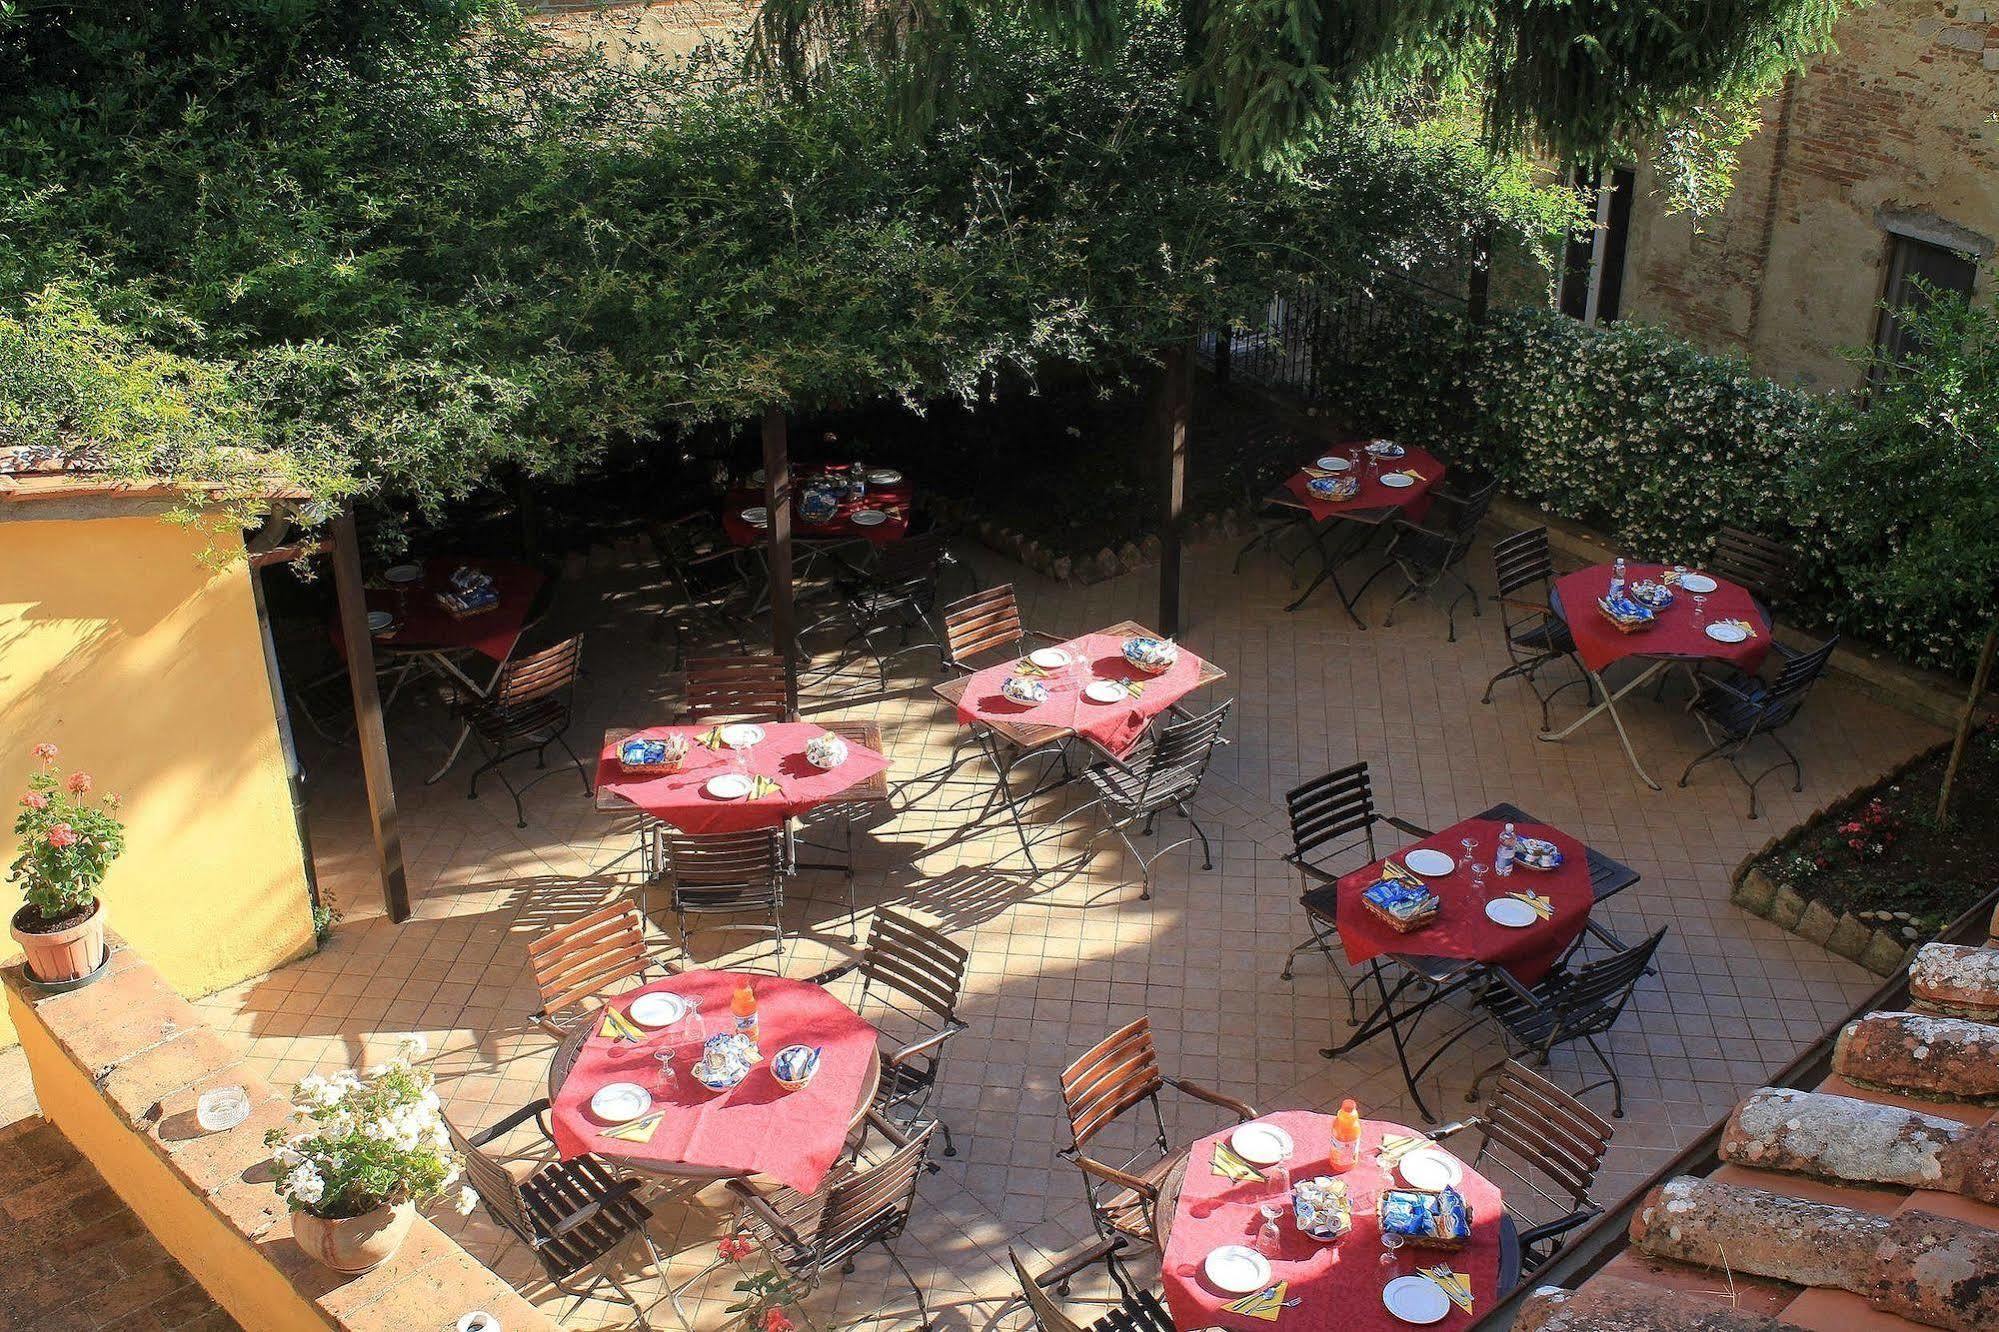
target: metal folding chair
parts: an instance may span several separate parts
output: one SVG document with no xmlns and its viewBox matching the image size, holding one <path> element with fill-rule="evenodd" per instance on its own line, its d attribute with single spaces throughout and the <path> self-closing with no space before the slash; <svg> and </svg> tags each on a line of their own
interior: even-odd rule
<svg viewBox="0 0 1999 1332">
<path fill-rule="evenodd" d="M 1140 865 L 1142 882 L 1141 900 L 1150 900 L 1155 862 L 1198 838 L 1203 849 L 1203 869 L 1213 870 L 1210 840 L 1186 805 L 1197 794 L 1216 749 L 1227 742 L 1220 732 L 1234 701 L 1229 700 L 1207 713 L 1184 718 L 1165 727 L 1157 737 L 1126 760 L 1108 760 L 1092 765 L 1083 775 L 1096 793 L 1093 803 L 1105 813 L 1106 825 L 1092 841 L 1114 834 Z M 1141 851 L 1130 835 L 1139 826 L 1150 836 L 1157 816 L 1173 812 L 1188 822 L 1190 835 L 1155 849 L 1150 856 Z"/>
<path fill-rule="evenodd" d="M 1574 640 L 1567 623 L 1553 612 L 1549 599 L 1555 574 L 1545 526 L 1507 536 L 1494 543 L 1492 552 L 1502 631 L 1511 664 L 1488 680 L 1481 702 L 1490 705 L 1495 684 L 1512 677 L 1525 680 L 1541 705 L 1543 731 L 1550 729 L 1549 705 L 1562 691 L 1580 682 L 1589 691 L 1589 677 L 1577 658 Z M 1576 668 L 1577 678 L 1543 693 L 1538 678 L 1541 669 L 1565 658 Z"/>
<path fill-rule="evenodd" d="M 479 777 L 494 771 L 515 802 L 518 827 L 527 827 L 522 800 L 524 793 L 557 770 L 547 769 L 545 750 L 552 744 L 560 747 L 578 772 L 586 798 L 593 794 L 591 772 L 568 744 L 565 733 L 573 717 L 575 688 L 579 677 L 583 636 L 577 635 L 547 648 L 511 659 L 502 668 L 490 698 L 472 701 L 463 712 L 464 721 L 488 757 L 471 775 L 467 799 L 477 799 Z M 540 772 L 517 787 L 504 771 L 507 761 L 533 752 Z"/>
<path fill-rule="evenodd" d="M 1449 580 L 1459 589 L 1447 604 L 1448 641 L 1455 642 L 1455 614 L 1458 603 L 1469 600 L 1475 618 L 1482 615 L 1477 592 L 1461 569 L 1476 539 L 1478 528 L 1499 486 L 1496 479 L 1485 479 L 1463 494 L 1438 486 L 1429 512 L 1421 523 L 1402 516 L 1395 520 L 1382 564 L 1355 591 L 1353 601 L 1358 602 L 1375 579 L 1392 568 L 1399 571 L 1406 581 L 1382 619 L 1384 627 L 1392 626 L 1397 609 L 1406 601 L 1430 597 Z"/>
<path fill-rule="evenodd" d="M 1839 640 L 1836 635 L 1813 650 L 1787 660 L 1774 681 L 1741 674 L 1725 677 L 1698 675 L 1696 695 L 1689 706 L 1711 745 L 1688 763 L 1678 783 L 1685 788 L 1695 768 L 1714 759 L 1724 760 L 1750 791 L 1750 818 L 1758 818 L 1757 785 L 1771 774 L 1789 766 L 1795 773 L 1794 791 L 1802 792 L 1803 774 L 1800 760 L 1778 733 L 1796 719 L 1810 693 L 1824 673 Z M 1751 779 L 1739 762 L 1747 749 L 1759 738 L 1766 738 L 1785 755 Z"/>
</svg>

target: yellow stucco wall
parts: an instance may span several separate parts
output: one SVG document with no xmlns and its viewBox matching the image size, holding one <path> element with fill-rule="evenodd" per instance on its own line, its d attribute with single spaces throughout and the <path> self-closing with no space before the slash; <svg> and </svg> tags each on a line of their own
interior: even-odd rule
<svg viewBox="0 0 1999 1332">
<path fill-rule="evenodd" d="M 202 994 L 271 969 L 311 948 L 309 901 L 247 567 L 239 560 L 219 569 L 200 560 L 214 534 L 142 513 L 109 511 L 115 516 L 23 518 L 21 504 L 0 515 L 0 792 L 11 807 L 33 762 L 28 749 L 44 738 L 59 745 L 64 770 L 83 768 L 124 798 L 128 845 L 103 886 L 110 921 L 185 994 Z M 0 881 L 0 906 L 9 917 L 20 903 L 17 887 Z M 11 1023 L 0 1022 L 0 1041 L 13 1041 Z M 1 935 L 0 953 L 17 950 Z"/>
</svg>

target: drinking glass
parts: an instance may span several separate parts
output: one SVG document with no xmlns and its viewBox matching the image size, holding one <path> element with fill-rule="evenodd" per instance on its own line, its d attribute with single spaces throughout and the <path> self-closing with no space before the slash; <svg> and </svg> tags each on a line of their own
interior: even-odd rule
<svg viewBox="0 0 1999 1332">
<path fill-rule="evenodd" d="M 1477 852 L 1477 842 L 1474 837 L 1467 835 L 1460 840 L 1460 845 L 1463 852 L 1462 863 L 1469 865 L 1475 860 Z"/>
<path fill-rule="evenodd" d="M 1378 1261 L 1383 1271 L 1384 1287 L 1398 1277 L 1399 1252 L 1404 1243 L 1404 1238 L 1401 1234 L 1383 1229 L 1381 1236 L 1383 1251 Z"/>
<path fill-rule="evenodd" d="M 653 1052 L 653 1058 L 659 1064 L 662 1089 L 670 1089 L 673 1085 L 673 1073 L 676 1051 L 671 1045 L 664 1045 Z"/>
<path fill-rule="evenodd" d="M 1488 901 L 1487 892 L 1487 876 L 1491 868 L 1485 863 L 1473 863 L 1470 868 L 1472 885 L 1475 896 L 1482 902 Z"/>
<path fill-rule="evenodd" d="M 1688 570 L 1684 564 L 1675 564 L 1673 567 L 1673 574 L 1675 585 L 1677 586 L 1683 583 Z"/>
<path fill-rule="evenodd" d="M 697 1051 L 704 1046 L 709 1033 L 700 999 L 690 996 L 682 996 L 687 1008 L 683 1021 Z"/>
<path fill-rule="evenodd" d="M 1254 1249 L 1265 1258 L 1275 1260 L 1281 1256 L 1282 1240 L 1279 1220 L 1283 1211 L 1282 1201 L 1275 1198 L 1268 1198 L 1259 1203 L 1259 1212 L 1264 1219 L 1254 1239 Z"/>
<path fill-rule="evenodd" d="M 1706 600 L 1705 595 L 1697 594 L 1693 598 L 1693 623 L 1697 628 L 1704 624 L 1704 611 Z"/>
</svg>

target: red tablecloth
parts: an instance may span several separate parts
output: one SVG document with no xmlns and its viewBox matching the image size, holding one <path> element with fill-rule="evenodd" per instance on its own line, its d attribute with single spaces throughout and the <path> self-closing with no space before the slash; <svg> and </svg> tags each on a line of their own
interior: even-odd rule
<svg viewBox="0 0 1999 1332">
<path fill-rule="evenodd" d="M 626 774 L 617 761 L 617 745 L 606 746 L 599 756 L 597 783 L 656 818 L 688 833 L 726 833 L 779 825 L 787 819 L 825 803 L 890 767 L 889 759 L 849 739 L 847 760 L 832 770 L 819 769 L 804 756 L 808 741 L 827 732 L 823 726 L 806 723 L 765 723 L 766 739 L 744 752 L 749 773 L 775 779 L 781 790 L 755 799 L 718 799 L 701 790 L 705 782 L 720 773 L 739 771 L 734 750 L 714 750 L 700 742 L 713 726 L 650 727 L 634 733 L 638 738 L 658 738 L 678 733 L 690 742 L 686 759 L 679 772 L 649 777 Z"/>
<path fill-rule="evenodd" d="M 1267 1182 L 1238 1183 L 1213 1173 L 1213 1149 L 1233 1130 L 1225 1130 L 1194 1144 L 1162 1261 L 1161 1281 L 1176 1328 L 1220 1328 L 1243 1332 L 1398 1332 L 1406 1327 L 1383 1307 L 1380 1293 L 1391 1275 L 1414 1275 L 1419 1268 L 1444 1264 L 1470 1279 L 1473 1313 L 1453 1309 L 1434 1327 L 1449 1332 L 1469 1326 L 1497 1301 L 1503 1209 L 1501 1190 L 1467 1166 L 1459 1189 L 1472 1213 L 1474 1235 L 1466 1247 L 1453 1253 L 1403 1246 L 1392 1271 L 1382 1265 L 1375 1201 L 1378 1192 L 1401 1182 L 1375 1164 L 1374 1156 L 1385 1133 L 1409 1134 L 1412 1130 L 1390 1122 L 1364 1121 L 1360 1161 L 1343 1174 L 1353 1206 L 1353 1227 L 1339 1242 L 1322 1243 L 1299 1233 L 1288 1211 L 1280 1221 L 1283 1249 L 1272 1262 L 1274 1280 L 1286 1283 L 1283 1299 L 1299 1303 L 1282 1311 L 1275 1323 L 1224 1309 L 1237 1298 L 1210 1287 L 1200 1266 L 1211 1251 L 1229 1243 L 1251 1246 L 1262 1221 L 1256 1205 L 1278 1186 Z M 1333 1173 L 1323 1167 L 1331 1142 L 1331 1116 L 1289 1110 L 1264 1117 L 1287 1130 L 1297 1150 L 1291 1168 L 1298 1179 Z"/>
<path fill-rule="evenodd" d="M 502 559 L 440 557 L 424 562 L 422 579 L 417 583 L 368 588 L 364 594 L 369 611 L 388 611 L 399 621 L 393 633 L 375 635 L 377 648 L 390 651 L 435 651 L 474 650 L 496 662 L 505 661 L 519 639 L 536 595 L 546 581 L 540 572 L 528 566 Z M 499 602 L 491 609 L 462 618 L 451 615 L 436 600 L 437 593 L 449 590 L 449 576 L 461 566 L 481 570 L 493 577 Z M 344 653 L 344 642 L 336 619 L 331 629 L 336 649 Z"/>
<path fill-rule="evenodd" d="M 999 692 L 1002 682 L 1021 668 L 1025 659 L 987 668 L 973 675 L 956 708 L 959 722 L 992 721 L 1066 729 L 1088 738 L 1119 757 L 1132 751 L 1152 719 L 1199 685 L 1203 662 L 1183 646 L 1174 665 L 1161 675 L 1148 675 L 1131 666 L 1122 656 L 1122 636 L 1094 632 L 1058 645 L 1072 657 L 1070 663 L 1039 677 L 1048 688 L 1048 701 L 1032 706 L 1016 703 Z M 1116 703 L 1098 703 L 1083 696 L 1086 684 L 1099 679 L 1141 683 L 1141 692 Z"/>
<path fill-rule="evenodd" d="M 1510 892 L 1531 890 L 1552 901 L 1553 917 L 1522 929 L 1499 925 L 1484 915 L 1485 902 L 1473 893 L 1461 841 L 1467 835 L 1477 838 L 1479 863 L 1492 865 L 1502 824 L 1475 817 L 1460 822 L 1386 859 L 1404 865 L 1408 849 L 1433 848 L 1458 862 L 1450 875 L 1425 881 L 1441 903 L 1438 915 L 1430 924 L 1406 934 L 1396 932 L 1361 904 L 1361 893 L 1380 879 L 1381 860 L 1338 879 L 1335 919 L 1349 963 L 1358 965 L 1384 953 L 1465 959 L 1502 967 L 1525 985 L 1539 981 L 1586 926 L 1594 899 L 1584 844 L 1548 825 L 1515 823 L 1516 834 L 1551 840 L 1564 854 L 1564 863 L 1552 872 L 1517 866 L 1506 879 L 1488 872 L 1485 891 L 1494 898 Z"/>
<path fill-rule="evenodd" d="M 843 498 L 838 509 L 829 522 L 807 523 L 798 513 L 797 506 L 807 486 L 826 476 L 831 484 L 842 484 L 845 475 L 811 471 L 795 471 L 792 477 L 793 538 L 811 540 L 840 539 L 864 539 L 878 546 L 902 539 L 909 529 L 913 491 L 907 478 L 893 486 L 868 485 L 866 493 L 858 503 Z M 753 489 L 732 489 L 724 501 L 722 524 L 730 541 L 741 548 L 761 543 L 767 537 L 768 527 L 754 527 L 741 516 L 745 508 L 765 505 L 764 491 Z M 889 514 L 887 521 L 866 527 L 852 522 L 853 515 L 862 509 L 879 509 Z"/>
<path fill-rule="evenodd" d="M 1350 474 L 1359 477 L 1362 486 L 1354 499 L 1332 503 L 1314 496 L 1309 489 L 1310 476 L 1302 470 L 1284 482 L 1287 490 L 1296 497 L 1313 519 L 1320 521 L 1346 513 L 1401 506 L 1411 521 L 1420 522 L 1433 503 L 1432 489 L 1441 481 L 1446 469 L 1435 457 L 1419 447 L 1407 446 L 1403 459 L 1381 460 L 1377 475 L 1371 475 L 1361 441 L 1333 447 L 1318 456 L 1346 457 L 1356 462 Z M 1381 484 L 1378 476 L 1413 469 L 1421 478 L 1409 487 L 1397 488 Z"/>
<path fill-rule="evenodd" d="M 1651 627 L 1625 634 L 1600 611 L 1596 600 L 1607 593 L 1613 566 L 1603 563 L 1564 576 L 1555 583 L 1552 605 L 1568 624 L 1585 667 L 1598 672 L 1627 657 L 1660 657 L 1717 660 L 1752 674 L 1758 670 L 1771 649 L 1771 624 L 1746 588 L 1718 578 L 1716 591 L 1705 596 L 1704 617 L 1707 625 L 1724 620 L 1742 620 L 1755 632 L 1741 644 L 1727 644 L 1708 637 L 1703 626 L 1695 626 L 1692 594 L 1674 587 L 1674 603 L 1659 612 Z M 1627 582 L 1658 581 L 1668 566 L 1627 562 Z"/>
<path fill-rule="evenodd" d="M 714 1094 L 693 1079 L 688 1070 L 697 1054 L 696 1035 L 686 1019 L 635 1044 L 613 1041 L 594 1029 L 552 1102 L 551 1125 L 556 1146 L 565 1160 L 594 1151 L 631 1160 L 761 1175 L 807 1194 L 815 1191 L 838 1156 L 870 1082 L 878 1031 L 824 989 L 808 983 L 759 975 L 751 979 L 759 1002 L 760 1046 L 766 1057 L 735 1089 Z M 588 1108 L 591 1095 L 607 1084 L 623 1080 L 641 1085 L 665 1114 L 647 1143 L 607 1138 Z M 640 993 L 664 989 L 699 999 L 708 1035 L 734 1029 L 729 1003 L 740 977 L 725 972 L 689 971 L 620 996 L 616 1005 L 623 1013 Z M 822 1047 L 818 1072 L 803 1090 L 788 1093 L 770 1076 L 768 1057 L 793 1042 Z M 678 1054 L 670 1084 L 662 1080 L 654 1051 L 670 1043 Z"/>
</svg>

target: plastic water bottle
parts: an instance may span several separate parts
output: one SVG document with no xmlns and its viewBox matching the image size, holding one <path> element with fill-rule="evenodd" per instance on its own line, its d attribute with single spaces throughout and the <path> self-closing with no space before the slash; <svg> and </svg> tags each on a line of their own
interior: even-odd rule
<svg viewBox="0 0 1999 1332">
<path fill-rule="evenodd" d="M 1609 598 L 1613 601 L 1624 595 L 1626 586 L 1626 564 L 1624 558 L 1620 556 L 1613 561 L 1612 572 L 1608 592 Z"/>
<path fill-rule="evenodd" d="M 1513 871 L 1514 862 L 1517 854 L 1517 837 L 1513 826 L 1510 822 L 1505 824 L 1498 840 L 1498 845 L 1494 860 L 1494 873 L 1499 877 L 1509 876 Z"/>
</svg>

